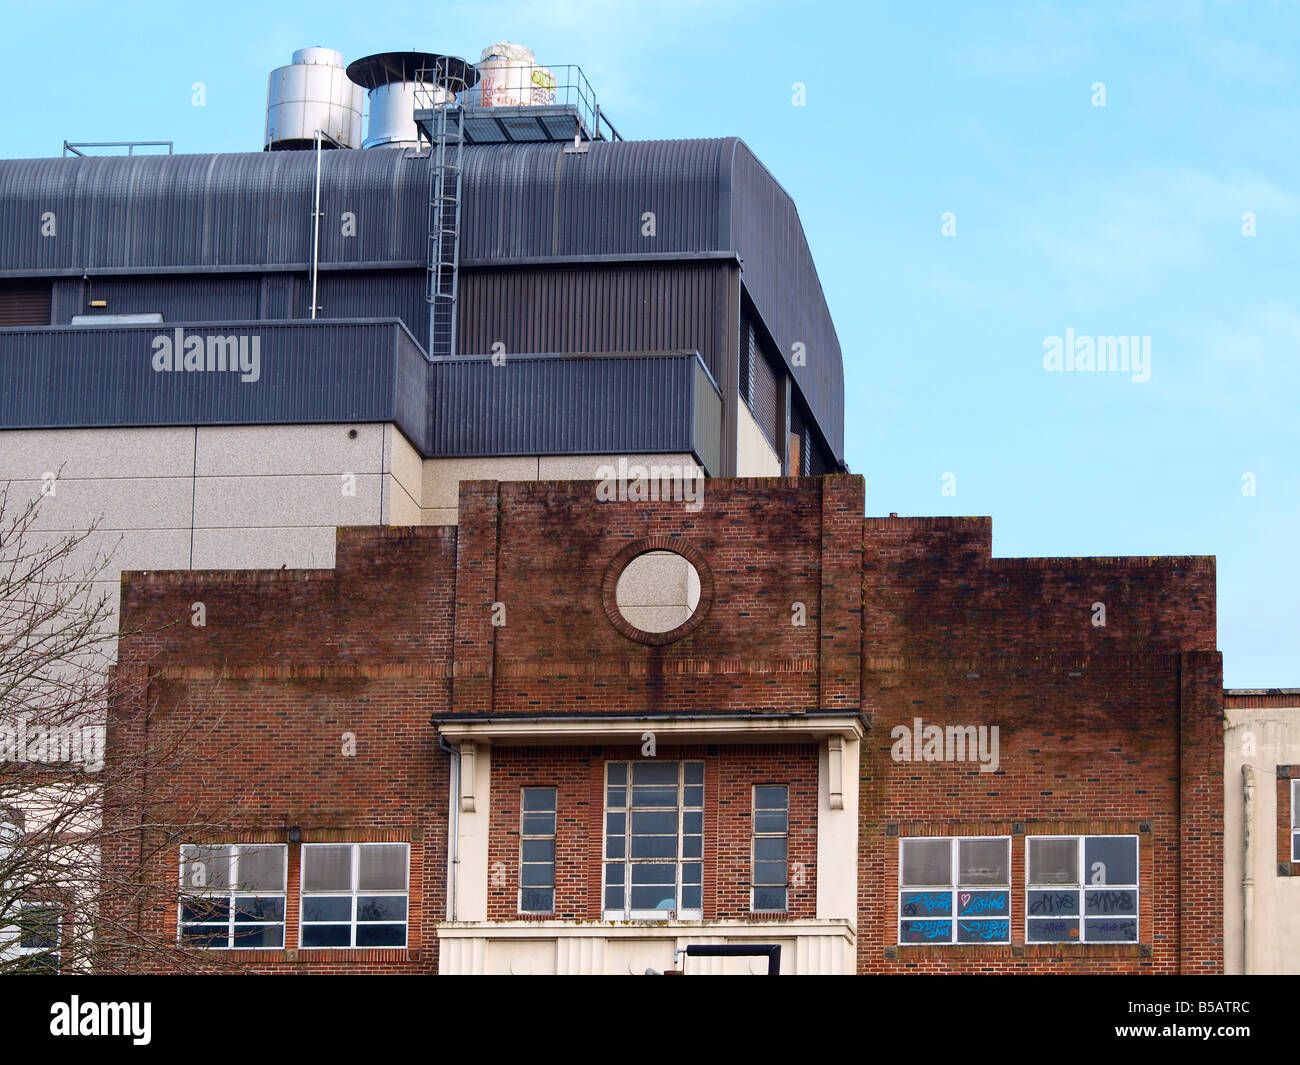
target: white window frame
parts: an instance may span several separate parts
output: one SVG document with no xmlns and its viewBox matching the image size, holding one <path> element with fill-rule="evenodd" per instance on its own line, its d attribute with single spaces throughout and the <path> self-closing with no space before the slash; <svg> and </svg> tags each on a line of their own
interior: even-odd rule
<svg viewBox="0 0 1300 1065">
<path fill-rule="evenodd" d="M 751 800 L 750 913 L 781 914 L 790 912 L 789 849 L 790 802 L 790 786 L 786 784 L 755 784 L 752 788 Z M 786 844 L 786 855 L 783 863 L 785 870 L 782 884 L 754 884 L 754 877 L 758 862 L 756 852 L 758 839 L 782 838 Z M 759 788 L 783 788 L 785 792 L 785 829 L 780 832 L 759 832 L 756 827 L 759 810 L 757 806 Z M 770 889 L 780 887 L 784 893 L 784 905 L 779 908 L 761 908 L 756 905 L 756 895 L 759 889 Z M 765 863 L 770 863 L 775 859 L 760 859 Z M 764 808 L 764 812 L 771 812 L 771 808 Z"/>
<path fill-rule="evenodd" d="M 218 843 L 214 844 L 184 844 L 180 850 L 180 896 L 177 908 L 177 942 L 188 949 L 213 950 L 284 950 L 287 922 L 287 845 L 266 843 Z M 276 945 L 235 944 L 235 921 L 238 898 L 279 899 L 283 903 L 281 920 L 255 922 L 248 927 L 280 926 L 280 943 Z M 219 890 L 209 889 L 186 882 L 187 850 L 198 847 L 209 848 L 223 847 L 229 849 L 231 885 Z M 280 852 L 283 888 L 277 891 L 239 890 L 239 863 L 244 850 L 274 850 Z M 220 922 L 184 921 L 184 911 L 187 899 L 224 899 L 228 907 L 225 945 L 207 945 L 185 942 L 184 929 L 219 928 Z"/>
<path fill-rule="evenodd" d="M 898 852 L 898 876 L 896 942 L 901 946 L 951 945 L 974 946 L 1004 946 L 1010 944 L 1012 875 L 1011 864 L 1011 837 L 1002 835 L 984 836 L 923 836 L 899 837 Z M 968 914 L 966 921 L 1004 921 L 1006 926 L 1006 938 L 971 940 L 959 940 L 959 894 L 966 890 L 977 892 L 1005 891 L 1007 899 L 1007 914 L 983 917 Z M 947 886 L 904 886 L 903 879 L 905 844 L 912 842 L 946 840 L 949 845 L 949 882 Z M 959 843 L 966 842 L 1004 842 L 1007 850 L 1007 878 L 1004 884 L 963 884 L 960 880 Z M 903 923 L 925 921 L 925 917 L 904 915 L 903 895 L 924 893 L 948 894 L 948 916 L 935 916 L 929 920 L 950 925 L 948 939 L 903 940 Z"/>
<path fill-rule="evenodd" d="M 28 957 L 36 958 L 41 969 L 47 969 L 57 972 L 61 965 L 63 926 L 63 915 L 59 906 L 52 902 L 20 902 L 11 910 L 14 923 L 0 927 L 0 961 L 8 962 Z M 26 910 L 44 910 L 54 912 L 54 946 L 26 946 L 22 939 L 31 932 L 22 927 L 18 914 Z"/>
<path fill-rule="evenodd" d="M 520 787 L 520 810 L 519 875 L 519 883 L 517 895 L 517 909 L 520 914 L 537 915 L 554 914 L 556 901 L 556 862 L 557 856 L 555 851 L 558 823 L 558 788 L 550 785 L 526 785 Z M 524 904 L 524 890 L 545 890 L 537 888 L 524 888 L 524 870 L 527 865 L 541 865 L 547 863 L 533 862 L 525 862 L 524 847 L 526 840 L 548 839 L 552 842 L 551 877 L 550 889 L 551 895 L 551 906 L 546 909 L 525 909 Z M 525 819 L 531 811 L 526 810 L 525 797 L 526 791 L 550 791 L 552 795 L 552 804 L 550 810 L 552 821 L 551 832 L 547 835 L 530 834 L 525 832 Z"/>
<path fill-rule="evenodd" d="M 410 844 L 398 841 L 352 843 L 340 842 L 302 843 L 299 864 L 299 948 L 306 950 L 388 950 L 407 949 L 409 943 L 410 907 Z M 372 846 L 403 847 L 405 852 L 405 869 L 403 889 L 359 889 L 360 867 L 360 848 Z M 351 848 L 350 890 L 339 889 L 306 890 L 306 854 L 309 848 L 347 846 Z M 357 916 L 358 898 L 371 896 L 400 897 L 406 900 L 406 917 L 401 921 L 359 921 Z M 350 899 L 349 919 L 345 921 L 304 921 L 307 900 L 314 898 L 339 898 L 346 896 Z M 356 945 L 358 927 L 366 925 L 394 925 L 400 923 L 404 926 L 402 944 Z M 307 946 L 303 941 L 307 927 L 340 926 L 349 926 L 349 944 Z"/>
<path fill-rule="evenodd" d="M 629 759 L 609 761 L 605 763 L 602 826 L 601 902 L 603 919 L 617 921 L 635 920 L 641 921 L 701 920 L 703 897 L 703 847 L 704 831 L 703 818 L 704 800 L 697 806 L 685 806 L 685 788 L 698 786 L 685 784 L 686 765 L 697 764 L 701 767 L 700 788 L 704 787 L 704 761 L 700 759 Z M 632 909 L 631 905 L 632 891 L 632 866 L 640 864 L 670 864 L 670 859 L 641 858 L 633 859 L 630 845 L 632 821 L 632 779 L 634 765 L 647 764 L 677 764 L 676 840 L 675 877 L 672 887 L 677 907 L 671 910 Z M 697 908 L 682 908 L 683 865 L 696 863 L 701 865 L 701 906 Z M 606 909 L 607 869 L 609 864 L 622 864 L 623 870 L 624 907 L 620 910 Z M 683 856 L 685 814 L 696 811 L 701 813 L 701 855 L 697 858 Z M 624 854 L 621 859 L 608 857 L 608 817 L 611 812 L 624 814 Z M 608 772 L 613 764 L 626 766 L 625 789 L 625 806 L 611 807 L 608 800 L 610 784 Z"/>
<path fill-rule="evenodd" d="M 1135 847 L 1135 880 L 1140 881 L 1142 853 L 1140 837 L 1135 833 L 1093 833 L 1089 834 L 1061 834 L 1025 835 L 1025 895 L 1024 933 L 1026 946 L 1046 946 L 1077 943 L 1108 944 L 1136 944 L 1141 942 L 1141 896 L 1140 883 L 1091 883 L 1085 861 L 1087 839 L 1133 839 Z M 1088 939 L 1085 891 L 1100 887 L 1132 891 L 1134 895 L 1134 914 L 1114 915 L 1118 919 L 1130 919 L 1136 922 L 1136 934 L 1133 940 Z M 1077 939 L 1046 940 L 1030 938 L 1030 919 L 1043 919 L 1042 915 L 1030 914 L 1030 891 L 1075 892 L 1077 913 L 1073 915 L 1061 915 L 1064 919 L 1077 918 L 1080 933 Z M 1030 848 L 1031 840 L 1076 840 L 1078 849 L 1077 858 L 1078 882 L 1072 886 L 1063 884 L 1037 884 L 1031 879 Z"/>
</svg>

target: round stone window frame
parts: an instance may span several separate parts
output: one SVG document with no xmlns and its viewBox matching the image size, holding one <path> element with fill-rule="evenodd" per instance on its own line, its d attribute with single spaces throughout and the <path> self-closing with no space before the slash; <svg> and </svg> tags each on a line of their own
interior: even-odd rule
<svg viewBox="0 0 1300 1065">
<path fill-rule="evenodd" d="M 704 556 L 696 547 L 674 536 L 652 536 L 636 540 L 624 546 L 607 565 L 602 579 L 601 592 L 603 606 L 608 619 L 615 629 L 628 639 L 649 646 L 662 646 L 682 639 L 694 632 L 707 617 L 713 604 L 715 586 L 711 570 Z M 623 616 L 617 604 L 617 586 L 620 577 L 631 562 L 642 555 L 665 550 L 684 558 L 695 568 L 699 581 L 699 599 L 693 614 L 676 628 L 663 632 L 650 632 L 636 627 Z"/>
</svg>

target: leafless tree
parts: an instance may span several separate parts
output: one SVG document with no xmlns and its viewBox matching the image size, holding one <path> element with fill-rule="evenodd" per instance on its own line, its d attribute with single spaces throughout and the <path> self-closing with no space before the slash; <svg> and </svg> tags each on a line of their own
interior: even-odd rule
<svg viewBox="0 0 1300 1065">
<path fill-rule="evenodd" d="M 199 706 L 179 724 L 173 717 L 164 742 L 150 740 L 146 729 L 121 750 L 104 750 L 109 708 L 127 720 L 148 718 L 149 707 L 113 667 L 118 639 L 116 572 L 97 526 L 71 533 L 48 533 L 40 520 L 45 494 L 15 501 L 15 485 L 0 485 L 0 972 L 183 972 L 229 968 L 218 951 L 196 951 L 179 943 L 175 924 L 167 932 L 141 915 L 178 905 L 182 896 L 177 859 L 182 841 L 219 837 L 227 823 L 226 810 L 204 809 L 205 795 L 187 795 L 167 783 L 204 740 L 215 719 Z"/>
</svg>

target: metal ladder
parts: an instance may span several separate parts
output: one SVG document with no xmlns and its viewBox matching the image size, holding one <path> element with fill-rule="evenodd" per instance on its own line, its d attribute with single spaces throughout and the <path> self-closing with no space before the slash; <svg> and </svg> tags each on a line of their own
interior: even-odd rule
<svg viewBox="0 0 1300 1065">
<path fill-rule="evenodd" d="M 455 96 L 433 103 L 436 115 L 435 132 L 429 155 L 428 258 L 426 297 L 429 307 L 429 352 L 432 357 L 446 357 L 456 354 L 457 299 L 461 208 L 461 151 L 464 139 L 464 110 L 458 98 L 464 84 L 452 85 L 441 79 L 446 88 L 455 92 Z"/>
</svg>

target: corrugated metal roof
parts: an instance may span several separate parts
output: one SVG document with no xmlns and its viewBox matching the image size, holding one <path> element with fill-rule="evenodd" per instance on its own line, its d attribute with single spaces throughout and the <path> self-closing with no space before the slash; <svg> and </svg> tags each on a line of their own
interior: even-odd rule
<svg viewBox="0 0 1300 1065">
<path fill-rule="evenodd" d="M 726 139 L 592 143 L 585 152 L 566 151 L 564 144 L 508 144 L 465 147 L 461 258 L 468 274 L 481 267 L 536 265 L 559 258 L 583 264 L 723 256 L 741 259 L 744 284 L 837 458 L 843 448 L 843 373 L 838 341 L 793 201 L 741 141 Z M 0 276 L 63 275 L 125 273 L 302 271 L 310 260 L 315 156 L 311 151 L 244 154 L 102 157 L 0 161 Z M 323 153 L 321 256 L 324 271 L 422 267 L 426 257 L 427 161 L 405 150 L 375 149 Z M 804 344 L 806 365 L 794 364 L 794 344 Z M 230 294 L 225 305 L 246 306 L 247 296 Z M 647 235 L 648 214 L 653 214 L 654 236 Z"/>
</svg>

